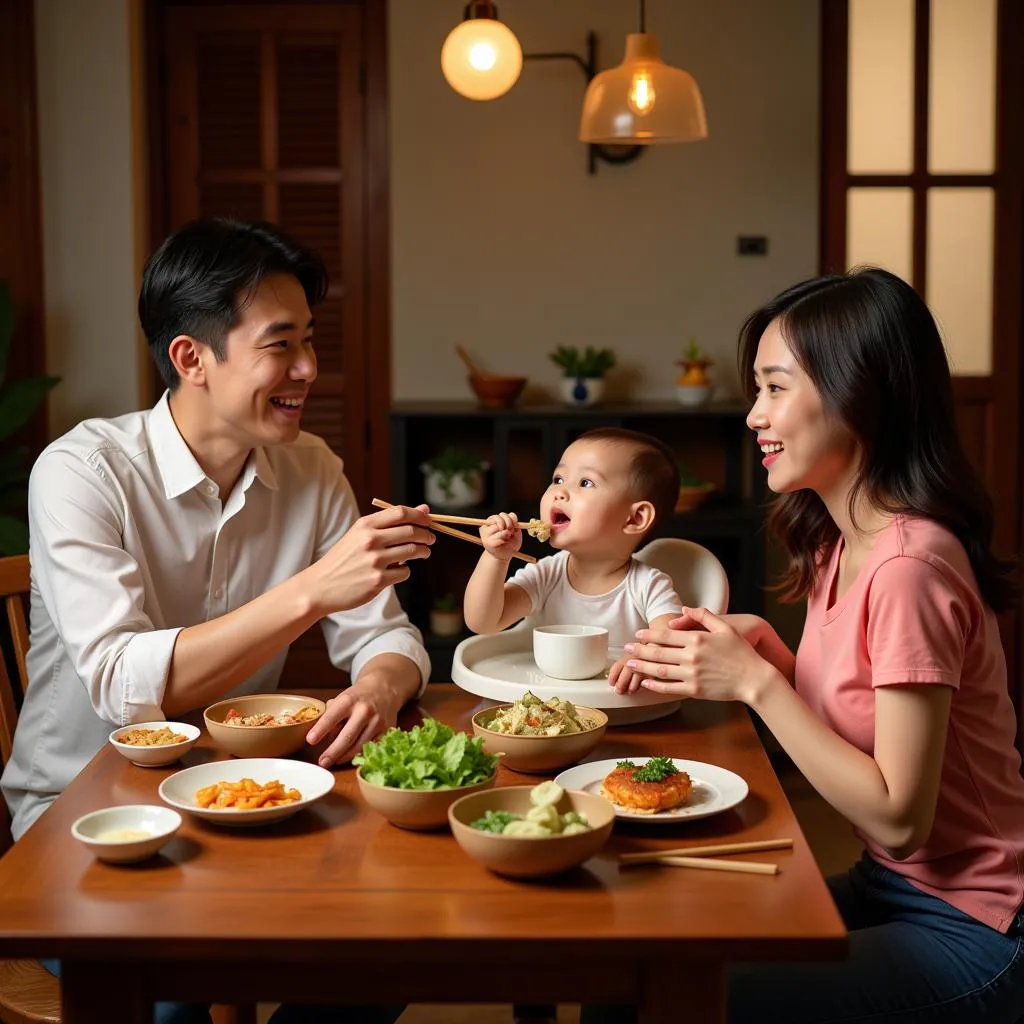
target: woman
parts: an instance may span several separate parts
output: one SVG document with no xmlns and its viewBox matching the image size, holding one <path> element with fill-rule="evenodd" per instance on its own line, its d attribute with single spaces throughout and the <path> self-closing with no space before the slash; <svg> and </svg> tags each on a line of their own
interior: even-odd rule
<svg viewBox="0 0 1024 1024">
<path fill-rule="evenodd" d="M 1012 1024 L 1024 1016 L 1024 786 L 1014 742 L 1015 725 L 995 613 L 1009 607 L 1015 595 L 1008 568 L 991 553 L 992 505 L 957 440 L 948 363 L 933 317 L 913 289 L 887 271 L 869 269 L 807 281 L 786 291 L 748 319 L 739 338 L 741 373 L 754 401 L 747 422 L 758 438 L 769 488 L 779 496 L 770 519 L 791 557 L 784 583 L 791 599 L 808 598 L 804 633 L 795 658 L 764 619 L 691 609 L 665 629 L 640 631 L 629 664 L 641 674 L 636 686 L 684 697 L 744 701 L 759 714 L 811 785 L 852 823 L 867 850 L 860 863 L 828 884 L 850 932 L 849 959 L 836 963 L 740 965 L 729 973 L 730 1022 L 884 1021 L 888 1024 Z M 583 1022 L 630 1020 L 631 1009 L 587 1008 Z"/>
</svg>

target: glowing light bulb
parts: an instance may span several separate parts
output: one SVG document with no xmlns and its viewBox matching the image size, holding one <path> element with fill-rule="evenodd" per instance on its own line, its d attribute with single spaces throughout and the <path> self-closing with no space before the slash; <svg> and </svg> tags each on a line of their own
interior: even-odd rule
<svg viewBox="0 0 1024 1024">
<path fill-rule="evenodd" d="M 486 42 L 480 42 L 473 45 L 470 49 L 468 56 L 469 63 L 476 71 L 485 72 L 491 70 L 497 61 L 497 52 L 491 44 Z"/>
<path fill-rule="evenodd" d="M 638 115 L 643 115 L 647 113 L 653 108 L 656 97 L 651 75 L 648 71 L 644 70 L 634 74 L 631 81 L 628 96 L 628 106 Z"/>
</svg>

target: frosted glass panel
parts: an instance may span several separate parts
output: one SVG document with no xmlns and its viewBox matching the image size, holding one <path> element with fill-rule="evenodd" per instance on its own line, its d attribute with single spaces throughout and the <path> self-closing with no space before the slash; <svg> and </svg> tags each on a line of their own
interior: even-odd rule
<svg viewBox="0 0 1024 1024">
<path fill-rule="evenodd" d="M 928 163 L 931 173 L 991 173 L 994 169 L 997 0 L 931 0 L 928 133 Z"/>
<path fill-rule="evenodd" d="M 848 171 L 852 173 L 910 173 L 913 168 L 913 112 L 914 0 L 849 0 Z"/>
<path fill-rule="evenodd" d="M 962 375 L 989 375 L 992 369 L 992 342 L 994 247 L 994 190 L 985 188 L 932 188 L 927 193 L 927 226 L 926 299 L 937 319 L 955 373 Z"/>
<path fill-rule="evenodd" d="M 912 229 L 913 213 L 911 188 L 850 188 L 847 193 L 847 268 L 866 263 L 884 267 L 909 282 L 912 278 Z"/>
</svg>

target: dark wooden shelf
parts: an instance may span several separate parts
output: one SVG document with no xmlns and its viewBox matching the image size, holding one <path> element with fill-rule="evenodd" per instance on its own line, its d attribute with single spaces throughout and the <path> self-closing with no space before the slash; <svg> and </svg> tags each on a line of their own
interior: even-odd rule
<svg viewBox="0 0 1024 1024">
<path fill-rule="evenodd" d="M 437 401 L 396 402 L 391 409 L 391 416 L 445 418 L 482 417 L 486 418 L 555 419 L 634 419 L 650 417 L 728 417 L 745 416 L 749 410 L 748 403 L 736 400 L 712 401 L 699 406 L 692 407 L 673 402 L 602 404 L 587 406 L 571 406 L 564 404 L 517 405 L 511 408 L 498 409 L 481 406 L 471 401 Z"/>
</svg>

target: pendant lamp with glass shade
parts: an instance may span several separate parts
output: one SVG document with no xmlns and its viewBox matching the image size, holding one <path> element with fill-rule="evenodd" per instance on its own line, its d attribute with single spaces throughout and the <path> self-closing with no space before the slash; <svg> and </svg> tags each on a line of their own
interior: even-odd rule
<svg viewBox="0 0 1024 1024">
<path fill-rule="evenodd" d="M 665 64 L 660 58 L 657 36 L 645 32 L 645 0 L 640 0 L 640 32 L 627 35 L 624 59 L 617 67 L 598 73 L 589 83 L 584 99 L 579 138 L 584 142 L 602 144 L 618 143 L 639 145 L 695 141 L 707 138 L 707 123 L 702 97 L 697 83 L 687 71 Z"/>
<path fill-rule="evenodd" d="M 488 0 L 470 0 L 464 11 L 464 20 L 449 33 L 442 47 L 441 64 L 444 76 L 454 90 L 465 97 L 476 100 L 492 100 L 504 94 L 517 82 L 523 63 L 522 49 L 515 34 L 498 19 L 496 5 Z"/>
</svg>

